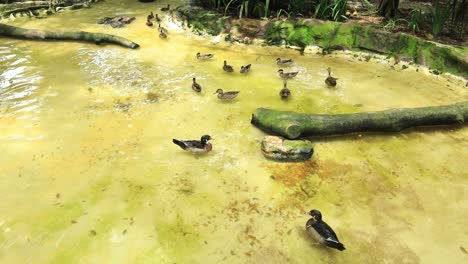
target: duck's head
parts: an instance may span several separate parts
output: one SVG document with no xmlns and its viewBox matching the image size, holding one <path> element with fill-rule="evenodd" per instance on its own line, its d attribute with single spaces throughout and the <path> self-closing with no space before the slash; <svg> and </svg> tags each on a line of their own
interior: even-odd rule
<svg viewBox="0 0 468 264">
<path fill-rule="evenodd" d="M 281 58 L 277 58 L 276 61 L 277 62 L 281 62 Z"/>
<path fill-rule="evenodd" d="M 202 144 L 206 144 L 209 140 L 213 140 L 212 139 L 210 135 L 203 135 L 201 138 L 201 142 Z"/>
<path fill-rule="evenodd" d="M 201 53 L 199 51 L 196 55 L 197 58 L 201 56 Z"/>
<path fill-rule="evenodd" d="M 330 76 L 331 72 L 331 67 L 329 67 L 328 66 L 327 71 L 329 74 Z"/>
<path fill-rule="evenodd" d="M 224 61 L 224 65 L 227 65 L 227 61 L 225 59 Z"/>
<path fill-rule="evenodd" d="M 277 72 L 281 74 L 284 72 L 283 69 L 279 69 Z"/>
<path fill-rule="evenodd" d="M 194 76 L 193 80 L 194 84 L 196 82 L 196 78 Z"/>
<path fill-rule="evenodd" d="M 316 222 L 320 222 L 322 220 L 322 216 L 320 211 L 315 209 L 314 209 L 307 213 L 312 217 L 312 219 Z"/>
<path fill-rule="evenodd" d="M 213 94 L 222 94 L 223 92 L 223 90 L 221 89 L 217 89 L 215 93 Z"/>
</svg>

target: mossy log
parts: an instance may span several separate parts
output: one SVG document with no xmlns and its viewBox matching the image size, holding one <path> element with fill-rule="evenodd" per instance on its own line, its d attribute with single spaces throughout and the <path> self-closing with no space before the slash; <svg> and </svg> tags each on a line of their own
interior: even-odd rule
<svg viewBox="0 0 468 264">
<path fill-rule="evenodd" d="M 269 132 L 292 139 L 309 136 L 342 134 L 358 132 L 376 131 L 393 132 L 397 132 L 407 128 L 421 126 L 435 126 L 442 125 L 463 124 L 468 118 L 468 101 L 450 105 L 429 107 L 396 109 L 374 112 L 368 112 L 348 114 L 324 115 L 326 114 L 308 114 L 259 108 L 253 113 L 251 123 L 260 128 Z"/>
<path fill-rule="evenodd" d="M 113 35 L 100 33 L 94 33 L 82 31 L 51 31 L 31 29 L 26 29 L 18 27 L 8 25 L 0 23 L 0 36 L 38 40 L 59 40 L 82 41 L 89 42 L 97 44 L 108 43 L 120 45 L 128 48 L 135 49 L 140 46 L 136 43 L 131 41 L 125 38 Z"/>
</svg>

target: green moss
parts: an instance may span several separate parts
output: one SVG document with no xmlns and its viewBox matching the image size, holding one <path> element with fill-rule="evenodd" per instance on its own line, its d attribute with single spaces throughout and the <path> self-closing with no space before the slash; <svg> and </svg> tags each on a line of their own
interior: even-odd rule
<svg viewBox="0 0 468 264">
<path fill-rule="evenodd" d="M 310 27 L 300 26 L 301 27 L 294 28 L 287 38 L 287 42 L 292 45 L 301 46 L 299 47 L 304 47 L 313 43 L 314 41 L 313 33 Z"/>
</svg>

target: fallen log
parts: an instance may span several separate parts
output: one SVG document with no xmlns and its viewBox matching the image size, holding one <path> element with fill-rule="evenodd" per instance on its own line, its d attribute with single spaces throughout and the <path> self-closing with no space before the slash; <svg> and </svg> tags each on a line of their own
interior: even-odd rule
<svg viewBox="0 0 468 264">
<path fill-rule="evenodd" d="M 408 108 L 396 109 L 374 112 L 368 112 L 348 114 L 327 115 L 323 114 L 309 114 L 283 111 L 279 111 L 263 108 L 259 108 L 253 113 L 251 123 L 263 130 L 292 139 L 309 136 L 342 134 L 358 132 L 376 131 L 393 132 L 397 132 L 407 128 L 421 126 L 430 126 L 462 124 L 468 119 L 468 101 L 450 105 L 418 108 Z"/>
<path fill-rule="evenodd" d="M 82 41 L 89 42 L 97 44 L 108 43 L 120 45 L 128 48 L 135 49 L 139 47 L 139 45 L 125 38 L 114 35 L 99 33 L 94 33 L 82 31 L 51 31 L 31 29 L 26 29 L 18 27 L 8 25 L 0 23 L 0 36 L 4 36 L 18 38 L 38 40 L 63 40 Z"/>
</svg>

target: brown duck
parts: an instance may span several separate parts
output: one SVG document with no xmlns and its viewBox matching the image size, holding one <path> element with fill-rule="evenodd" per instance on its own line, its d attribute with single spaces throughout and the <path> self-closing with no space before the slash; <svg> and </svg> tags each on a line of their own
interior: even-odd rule
<svg viewBox="0 0 468 264">
<path fill-rule="evenodd" d="M 291 95 L 291 91 L 287 88 L 287 83 L 285 79 L 284 81 L 284 85 L 283 90 L 282 88 L 279 94 L 282 99 L 286 99 Z"/>
<path fill-rule="evenodd" d="M 224 100 L 231 100 L 237 97 L 239 93 L 239 91 L 233 91 L 223 92 L 223 90 L 221 89 L 217 89 L 217 91 L 215 93 L 219 99 Z"/>
<path fill-rule="evenodd" d="M 193 78 L 192 89 L 196 92 L 201 92 L 202 88 L 201 85 L 196 82 L 196 78 Z"/>
<path fill-rule="evenodd" d="M 232 72 L 234 71 L 232 66 L 227 64 L 227 62 L 225 59 L 224 62 L 223 70 L 227 72 Z"/>
<path fill-rule="evenodd" d="M 338 84 L 337 83 L 338 78 L 335 78 L 331 76 L 331 69 L 329 66 L 327 69 L 328 73 L 328 77 L 325 79 L 325 83 L 329 86 L 334 87 Z"/>
</svg>

